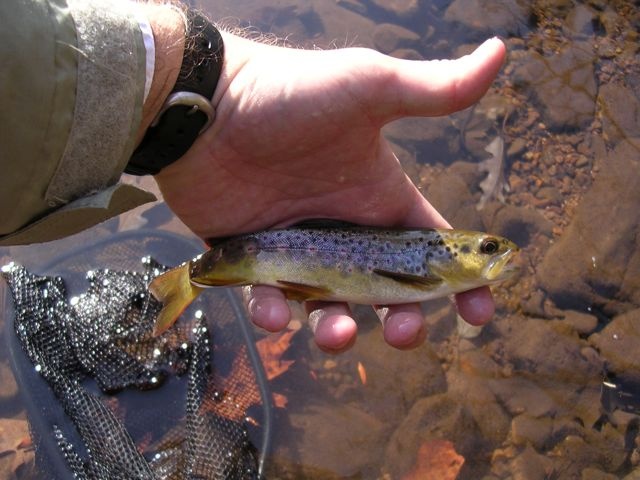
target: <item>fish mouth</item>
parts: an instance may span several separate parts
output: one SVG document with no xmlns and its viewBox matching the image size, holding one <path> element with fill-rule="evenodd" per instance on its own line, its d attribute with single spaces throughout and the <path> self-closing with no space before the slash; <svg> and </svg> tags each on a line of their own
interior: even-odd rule
<svg viewBox="0 0 640 480">
<path fill-rule="evenodd" d="M 483 270 L 483 276 L 488 280 L 492 282 L 499 282 L 510 278 L 518 272 L 521 269 L 511 261 L 515 256 L 519 249 L 508 249 L 503 253 L 492 258 L 488 263 Z"/>
</svg>

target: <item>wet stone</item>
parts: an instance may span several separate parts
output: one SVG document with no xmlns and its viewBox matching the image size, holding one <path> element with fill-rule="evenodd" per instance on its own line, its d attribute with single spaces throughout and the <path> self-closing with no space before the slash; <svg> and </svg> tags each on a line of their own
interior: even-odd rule
<svg viewBox="0 0 640 480">
<path fill-rule="evenodd" d="M 589 337 L 589 343 L 600 352 L 600 355 L 607 364 L 609 370 L 617 373 L 624 374 L 626 378 L 640 381 L 640 360 L 631 352 L 636 352 L 640 343 L 640 308 L 617 316 L 601 331 Z"/>
<path fill-rule="evenodd" d="M 548 478 L 547 473 L 552 470 L 552 461 L 543 455 L 536 452 L 529 444 L 511 463 L 511 469 L 514 480 L 538 480 Z"/>
<path fill-rule="evenodd" d="M 417 33 L 395 24 L 384 23 L 376 26 L 373 36 L 374 46 L 383 53 L 388 53 L 401 48 L 411 48 L 416 47 L 419 43 L 420 37 Z"/>
<path fill-rule="evenodd" d="M 346 404 L 338 405 L 330 405 L 325 403 L 321 405 L 307 405 L 302 412 L 291 412 L 289 419 L 294 437 L 284 443 L 296 446 L 298 463 L 313 470 L 331 472 L 339 478 L 349 478 L 355 475 L 362 475 L 366 478 L 372 476 L 371 467 L 379 464 L 384 426 L 379 420 L 363 411 L 359 407 Z M 299 478 L 318 478 L 303 476 Z"/>
<path fill-rule="evenodd" d="M 550 247 L 537 271 L 537 277 L 540 285 L 551 297 L 558 307 L 586 311 L 594 306 L 610 316 L 640 306 L 640 238 L 637 233 L 640 225 L 637 209 L 640 204 L 640 161 L 637 156 L 637 150 L 627 142 L 623 142 L 614 150 L 608 153 L 601 145 L 596 151 L 597 176 L 577 207 L 575 215 L 561 238 Z"/>
<path fill-rule="evenodd" d="M 581 389 L 590 384 L 598 384 L 601 380 L 602 364 L 595 364 L 582 356 L 581 351 L 588 343 L 571 330 L 558 328 L 554 322 L 513 315 L 492 323 L 502 337 L 491 346 L 501 353 L 502 361 L 512 364 L 517 375 L 532 376 L 543 388 L 548 389 L 547 382 L 553 378 L 554 398 L 561 398 L 565 402 L 563 407 L 568 408 L 574 404 L 579 394 L 578 385 Z M 531 408 L 539 409 L 543 404 L 528 401 L 525 395 L 519 403 L 526 409 Z M 527 412 L 535 416 L 540 416 L 532 412 Z M 506 404 L 513 400 L 505 400 Z"/>
<path fill-rule="evenodd" d="M 435 178 L 427 190 L 426 196 L 438 211 L 456 228 L 483 231 L 484 225 L 476 209 L 477 200 L 471 193 L 469 184 L 465 181 L 465 177 L 459 173 L 448 169 Z M 477 165 L 473 170 L 478 173 Z"/>
<path fill-rule="evenodd" d="M 558 130 L 577 129 L 587 127 L 593 119 L 595 110 L 596 86 L 594 67 L 594 54 L 591 45 L 587 43 L 575 43 L 566 47 L 558 53 L 548 56 L 543 56 L 536 52 L 532 52 L 514 72 L 514 81 L 517 87 L 526 94 L 533 93 L 539 102 L 542 110 L 544 124 L 553 129 Z"/>
<path fill-rule="evenodd" d="M 400 48 L 390 52 L 390 56 L 401 59 L 410 60 L 424 60 L 424 57 L 417 51 L 413 49 L 407 48 Z"/>
<path fill-rule="evenodd" d="M 484 377 L 480 377 L 477 373 L 468 374 L 452 368 L 447 373 L 447 383 L 449 387 L 448 393 L 459 400 L 470 413 L 478 427 L 481 436 L 490 444 L 490 448 L 496 448 L 502 444 L 508 435 L 510 422 L 510 417 L 498 401 L 495 395 L 487 385 Z M 467 364 L 475 359 L 473 355 L 469 358 L 461 358 L 460 363 Z M 487 375 L 488 371 L 483 373 Z"/>
<path fill-rule="evenodd" d="M 488 385 L 495 394 L 507 411 L 513 415 L 518 415 L 525 412 L 531 417 L 535 418 L 552 415 L 557 411 L 557 405 L 551 397 L 537 385 L 531 381 L 521 377 L 512 377 L 514 378 L 498 379 L 489 381 Z"/>
<path fill-rule="evenodd" d="M 538 211 L 529 207 L 523 207 L 511 205 L 503 205 L 494 210 L 488 209 L 483 214 L 483 219 L 488 231 L 504 236 L 515 242 L 518 246 L 522 248 L 530 244 L 536 235 L 544 235 L 548 237 L 552 235 L 553 224 L 539 213 Z"/>
<path fill-rule="evenodd" d="M 548 417 L 536 418 L 526 414 L 515 416 L 511 423 L 511 439 L 514 444 L 523 446 L 530 444 L 537 450 L 542 450 L 545 445 L 548 441 L 552 431 L 552 420 Z"/>
<path fill-rule="evenodd" d="M 527 25 L 530 9 L 527 2 L 520 2 L 513 0 L 454 0 L 445 11 L 445 20 L 457 23 L 469 28 L 482 32 L 487 32 L 493 34 L 513 34 L 524 33 L 527 29 Z"/>
<path fill-rule="evenodd" d="M 564 29 L 569 36 L 586 36 L 594 34 L 594 23 L 596 16 L 594 11 L 589 6 L 582 4 L 577 4 L 569 13 L 563 26 Z"/>
<path fill-rule="evenodd" d="M 613 84 L 605 84 L 600 87 L 598 98 L 598 103 L 601 113 L 603 128 L 604 132 L 610 141 L 616 143 L 624 139 L 629 139 L 636 147 L 640 147 L 640 100 L 637 93 L 625 85 Z"/>
<path fill-rule="evenodd" d="M 485 455 L 484 441 L 470 413 L 458 403 L 456 398 L 447 394 L 439 394 L 422 399 L 416 402 L 404 420 L 392 435 L 387 447 L 385 458 L 385 470 L 390 472 L 393 478 L 401 478 L 412 466 L 410 462 L 415 458 L 419 446 L 425 441 L 436 439 L 447 439 L 453 443 L 457 452 L 465 458 L 465 463 L 472 462 Z"/>
<path fill-rule="evenodd" d="M 366 14 L 367 10 L 366 5 L 362 2 L 358 0 L 337 0 L 337 5 L 362 15 Z"/>
<path fill-rule="evenodd" d="M 580 335 L 586 335 L 592 333 L 596 328 L 598 324 L 598 319 L 593 315 L 572 310 L 567 310 L 563 312 L 564 314 L 563 322 L 568 324 Z"/>
<path fill-rule="evenodd" d="M 418 0 L 371 0 L 371 3 L 389 13 L 401 18 L 406 18 L 416 14 L 419 11 L 420 5 Z"/>
<path fill-rule="evenodd" d="M 580 480 L 619 480 L 618 476 L 613 474 L 604 472 L 596 468 L 588 467 L 582 470 Z"/>
<path fill-rule="evenodd" d="M 367 375 L 367 390 L 371 393 L 360 400 L 362 407 L 375 415 L 377 419 L 388 424 L 398 424 L 414 403 L 423 397 L 444 392 L 448 387 L 441 364 L 428 342 L 415 349 L 404 351 L 390 349 L 376 329 L 360 334 L 356 343 L 351 352 L 366 369 Z M 385 355 L 379 355 L 382 350 Z M 402 375 L 395 374 L 402 371 Z"/>
</svg>

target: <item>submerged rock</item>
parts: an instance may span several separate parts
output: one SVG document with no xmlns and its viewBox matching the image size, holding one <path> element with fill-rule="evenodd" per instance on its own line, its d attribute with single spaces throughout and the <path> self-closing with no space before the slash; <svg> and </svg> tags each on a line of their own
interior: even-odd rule
<svg viewBox="0 0 640 480">
<path fill-rule="evenodd" d="M 474 458 L 486 456 L 485 442 L 469 412 L 463 406 L 458 403 L 456 398 L 448 394 L 440 394 L 422 399 L 415 404 L 402 423 L 393 434 L 387 446 L 386 455 L 385 470 L 391 473 L 392 478 L 399 478 L 411 468 L 411 463 L 415 458 L 420 445 L 426 441 L 438 439 L 451 441 L 456 449 L 465 459 L 465 467 L 469 461 L 473 462 Z"/>
<path fill-rule="evenodd" d="M 374 46 L 380 51 L 387 54 L 401 48 L 414 48 L 419 45 L 420 37 L 417 33 L 395 24 L 384 23 L 376 26 L 373 36 Z"/>
<path fill-rule="evenodd" d="M 556 130 L 577 129 L 587 127 L 592 121 L 594 117 L 597 88 L 594 67 L 595 57 L 591 45 L 587 43 L 575 43 L 567 46 L 558 53 L 550 56 L 544 56 L 534 51 L 530 52 L 529 56 L 524 58 L 524 63 L 514 70 L 514 82 L 523 92 L 533 94 L 540 104 L 544 122 L 549 127 Z"/>
<path fill-rule="evenodd" d="M 521 2 L 514 0 L 454 0 L 447 9 L 444 16 L 445 20 L 458 23 L 466 27 L 482 32 L 489 32 L 493 34 L 514 34 L 523 33 L 528 29 L 527 24 L 530 13 L 530 7 L 528 2 Z"/>
<path fill-rule="evenodd" d="M 570 224 L 561 238 L 550 248 L 537 272 L 537 277 L 542 288 L 546 290 L 558 307 L 586 311 L 592 307 L 600 308 L 607 314 L 614 314 L 640 306 L 640 217 L 637 212 L 640 201 L 640 162 L 635 148 L 627 142 L 621 142 L 613 151 L 606 153 L 602 147 L 596 164 L 599 171 L 590 189 L 583 197 Z"/>
<path fill-rule="evenodd" d="M 372 4 L 382 9 L 386 12 L 401 18 L 406 18 L 416 14 L 420 8 L 420 4 L 418 0 L 371 0 Z"/>
<path fill-rule="evenodd" d="M 376 418 L 363 412 L 361 408 L 347 404 L 339 405 L 329 405 L 325 403 L 318 405 L 308 405 L 300 412 L 292 412 L 289 417 L 294 437 L 285 442 L 290 445 L 295 445 L 297 461 L 302 467 L 312 471 L 321 470 L 332 473 L 338 478 L 357 476 L 364 478 L 370 477 L 379 461 L 384 443 L 384 425 Z M 303 474 L 301 478 L 310 478 Z"/>
<path fill-rule="evenodd" d="M 607 365 L 609 370 L 617 373 L 624 374 L 625 378 L 640 382 L 640 362 L 635 354 L 640 344 L 640 308 L 617 316 L 601 331 L 590 336 L 588 342 L 596 348 Z"/>
<path fill-rule="evenodd" d="M 625 85 L 613 84 L 603 84 L 599 89 L 598 102 L 602 119 L 603 129 L 609 140 L 615 143 L 621 140 L 627 139 L 634 144 L 637 148 L 640 147 L 640 99 L 638 96 L 640 92 L 637 93 L 632 89 Z"/>
</svg>

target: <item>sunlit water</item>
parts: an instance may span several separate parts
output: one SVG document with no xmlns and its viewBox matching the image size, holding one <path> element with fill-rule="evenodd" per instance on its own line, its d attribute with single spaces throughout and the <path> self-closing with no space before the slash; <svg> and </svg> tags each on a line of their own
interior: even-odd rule
<svg viewBox="0 0 640 480">
<path fill-rule="evenodd" d="M 315 346 L 299 312 L 293 325 L 299 328 L 285 357 L 294 364 L 272 382 L 272 389 L 287 399 L 285 408 L 277 408 L 267 478 L 391 478 L 456 478 L 465 479 L 593 479 L 640 478 L 638 443 L 640 364 L 637 359 L 640 315 L 640 65 L 639 46 L 640 14 L 637 2 L 510 1 L 326 0 L 238 1 L 205 0 L 193 3 L 228 24 L 278 36 L 295 46 L 319 48 L 366 46 L 403 58 L 442 58 L 463 55 L 489 36 L 500 35 L 508 45 L 508 61 L 489 93 L 475 107 L 443 119 L 406 119 L 387 126 L 385 132 L 410 177 L 455 227 L 490 231 L 510 237 L 524 248 L 521 277 L 495 290 L 499 310 L 493 322 L 481 331 L 460 328 L 448 300 L 427 304 L 424 308 L 430 336 L 424 346 L 412 352 L 397 352 L 383 343 L 380 327 L 369 309 L 358 309 L 361 333 L 353 350 L 337 357 L 323 355 Z M 11 391 L 0 398 L 0 415 L 12 419 L 25 417 Z M 121 228 L 137 227 L 136 215 L 120 221 Z M 37 265 L 38 252 L 19 251 Z M 0 374 L 10 384 L 10 371 L 4 362 Z M 170 229 L 182 228 L 169 220 Z"/>
</svg>

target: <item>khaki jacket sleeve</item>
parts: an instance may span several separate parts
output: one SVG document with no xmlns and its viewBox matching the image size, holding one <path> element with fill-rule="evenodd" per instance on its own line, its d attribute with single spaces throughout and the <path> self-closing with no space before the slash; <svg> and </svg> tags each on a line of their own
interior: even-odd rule
<svg viewBox="0 0 640 480">
<path fill-rule="evenodd" d="M 135 146 L 135 136 L 141 120 L 145 77 L 145 50 L 141 32 L 130 3 L 120 0 L 3 0 L 0 4 L 0 152 L 0 245 L 44 242 L 72 234 L 155 198 L 152 194 L 117 182 Z"/>
</svg>

